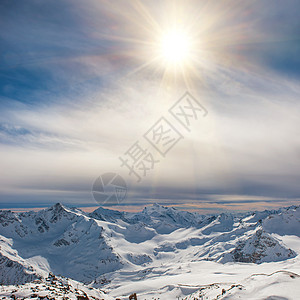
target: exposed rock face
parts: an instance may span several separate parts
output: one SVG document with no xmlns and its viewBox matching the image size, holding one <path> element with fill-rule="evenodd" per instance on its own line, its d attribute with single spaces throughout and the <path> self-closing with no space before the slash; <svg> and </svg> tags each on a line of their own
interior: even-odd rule
<svg viewBox="0 0 300 300">
<path fill-rule="evenodd" d="M 231 253 L 233 261 L 237 262 L 252 263 L 258 263 L 283 260 L 291 258 L 297 255 L 293 250 L 283 247 L 278 241 L 273 238 L 267 233 L 260 229 L 251 236 L 245 240 L 240 241 L 235 249 Z"/>
<path fill-rule="evenodd" d="M 15 284 L 23 284 L 27 282 L 30 282 L 39 278 L 42 278 L 37 274 L 35 273 L 33 267 L 29 266 L 25 267 L 22 263 L 8 259 L 10 258 L 3 256 L 0 252 L 0 284 L 8 285 Z"/>
<path fill-rule="evenodd" d="M 154 205 L 136 213 L 119 212 L 101 208 L 89 214 L 77 209 L 68 208 L 58 203 L 50 208 L 36 212 L 16 213 L 9 211 L 0 211 L 0 278 L 7 278 L 6 283 L 13 282 L 28 282 L 51 272 L 84 282 L 91 282 L 105 274 L 127 267 L 143 267 L 155 265 L 161 260 L 180 261 L 190 261 L 209 260 L 223 263 L 230 262 L 256 263 L 280 261 L 295 257 L 296 253 L 283 244 L 279 237 L 286 233 L 300 236 L 299 229 L 299 207 L 292 207 L 275 211 L 269 211 L 239 214 L 201 215 L 194 213 L 183 212 L 173 208 Z"/>
</svg>

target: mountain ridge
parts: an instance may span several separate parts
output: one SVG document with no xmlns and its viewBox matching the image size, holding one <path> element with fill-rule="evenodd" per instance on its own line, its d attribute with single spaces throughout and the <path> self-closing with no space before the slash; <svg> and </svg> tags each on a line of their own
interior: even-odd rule
<svg viewBox="0 0 300 300">
<path fill-rule="evenodd" d="M 18 275 L 21 284 L 45 276 L 50 272 L 86 283 L 96 281 L 104 276 L 109 276 L 118 270 L 138 270 L 158 265 L 162 260 L 169 263 L 186 259 L 193 261 L 207 260 L 222 263 L 234 262 L 249 263 L 259 263 L 279 261 L 295 258 L 298 253 L 284 244 L 280 238 L 281 235 L 289 234 L 300 235 L 295 226 L 300 224 L 300 206 L 293 206 L 270 211 L 239 213 L 226 213 L 211 215 L 203 215 L 196 213 L 185 212 L 177 209 L 156 204 L 136 213 L 121 212 L 114 210 L 105 209 L 101 207 L 90 213 L 84 212 L 76 208 L 69 208 L 60 203 L 56 203 L 52 207 L 36 212 L 29 211 L 20 213 L 0 210 L 0 235 L 2 244 L 12 253 L 9 258 L 2 245 L 0 251 L 2 258 L 0 262 L 0 273 L 1 283 L 8 284 L 5 280 L 5 271 L 9 260 L 22 266 Z M 284 223 L 281 227 L 276 226 L 280 221 L 284 219 Z M 28 266 L 33 267 L 28 272 Z"/>
</svg>

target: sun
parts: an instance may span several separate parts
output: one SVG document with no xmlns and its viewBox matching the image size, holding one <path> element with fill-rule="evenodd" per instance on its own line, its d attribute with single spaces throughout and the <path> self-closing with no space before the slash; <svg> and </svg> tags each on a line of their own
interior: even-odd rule
<svg viewBox="0 0 300 300">
<path fill-rule="evenodd" d="M 191 39 L 187 33 L 182 30 L 171 30 L 166 32 L 162 34 L 159 43 L 159 52 L 162 59 L 169 65 L 182 65 L 188 62 L 191 58 Z"/>
<path fill-rule="evenodd" d="M 209 74 L 216 74 L 226 69 L 242 69 L 252 63 L 244 57 L 251 43 L 263 42 L 263 35 L 256 36 L 251 29 L 255 27 L 255 18 L 249 17 L 252 10 L 251 5 L 243 1 L 237 6 L 234 0 L 224 3 L 220 1 L 186 1 L 182 0 L 174 1 L 169 0 L 157 2 L 136 0 L 137 1 L 121 1 L 117 9 L 113 1 L 105 2 L 105 9 L 108 17 L 115 16 L 111 25 L 106 31 L 95 28 L 92 34 L 101 41 L 107 41 L 107 47 L 112 46 L 111 51 L 103 50 L 104 59 L 108 59 L 109 64 L 115 67 L 123 66 L 127 77 L 134 76 L 139 73 L 156 78 L 160 78 L 160 86 L 177 89 L 184 86 L 189 90 L 195 89 L 209 78 Z M 246 19 L 238 25 L 240 19 Z"/>
</svg>

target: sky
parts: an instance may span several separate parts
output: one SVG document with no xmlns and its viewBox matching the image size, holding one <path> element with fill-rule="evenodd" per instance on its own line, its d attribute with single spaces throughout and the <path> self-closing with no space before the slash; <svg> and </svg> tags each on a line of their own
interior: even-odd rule
<svg viewBox="0 0 300 300">
<path fill-rule="evenodd" d="M 96 179 L 107 173 L 119 174 L 127 184 L 127 196 L 117 205 L 108 200 L 104 205 L 117 209 L 134 211 L 153 202 L 201 212 L 259 210 L 299 204 L 300 195 L 300 4 L 297 0 L 227 1 L 143 1 L 65 0 L 59 1 L 39 0 L 17 1 L 1 0 L 0 8 L 0 208 L 32 208 L 45 207 L 58 202 L 71 206 L 96 207 L 100 204 L 93 198 L 92 189 Z M 157 122 L 165 122 L 177 142 L 173 145 L 172 138 L 166 147 L 171 149 L 163 154 L 149 140 Z M 190 48 L 184 59 L 173 56 L 183 49 L 183 43 L 169 45 L 162 56 L 162 43 L 169 32 L 182 32 Z M 171 108 L 187 100 L 184 95 L 188 95 L 198 110 L 190 110 L 188 120 L 188 128 L 178 121 L 179 115 L 171 113 Z M 144 151 L 143 167 L 148 162 L 148 169 L 134 168 L 140 179 L 124 162 L 135 145 Z"/>
</svg>

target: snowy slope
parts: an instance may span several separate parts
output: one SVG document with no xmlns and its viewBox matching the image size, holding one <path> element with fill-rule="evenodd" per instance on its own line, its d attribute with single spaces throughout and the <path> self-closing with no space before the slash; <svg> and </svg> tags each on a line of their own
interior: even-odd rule
<svg viewBox="0 0 300 300">
<path fill-rule="evenodd" d="M 97 220 L 85 216 L 83 212 L 68 209 L 59 204 L 57 204 L 49 209 L 47 209 L 36 213 L 32 212 L 19 214 L 8 212 L 3 212 L 0 216 L 1 220 L 0 227 L 0 233 L 14 241 L 12 246 L 23 259 L 30 259 L 34 263 L 35 258 L 43 257 L 48 265 L 48 271 L 70 277 L 84 282 L 91 281 L 101 274 L 121 268 L 122 264 L 119 257 L 108 243 L 107 234 Z"/>
<path fill-rule="evenodd" d="M 260 299 L 278 300 L 293 299 L 298 299 L 299 295 L 299 290 L 294 287 L 300 284 L 300 276 L 292 272 L 284 271 L 278 271 L 270 274 L 254 274 L 243 280 L 239 284 L 227 283 L 216 283 L 195 287 L 197 291 L 190 294 L 182 299 L 185 300 L 219 299 L 251 299 L 255 300 Z M 185 286 L 178 286 L 182 288 Z"/>
<path fill-rule="evenodd" d="M 266 272 L 278 272 L 278 264 L 283 264 L 287 271 L 298 273 L 300 246 L 300 207 L 283 208 L 278 210 L 237 214 L 204 215 L 180 211 L 174 208 L 160 206 L 156 204 L 137 213 L 128 213 L 100 208 L 89 214 L 77 209 L 68 208 L 58 203 L 52 207 L 38 212 L 15 213 L 8 211 L 0 211 L 0 278 L 2 284 L 20 284 L 47 277 L 50 272 L 85 283 L 89 283 L 98 288 L 105 288 L 115 297 L 127 296 L 133 292 L 138 292 L 146 299 L 151 299 L 159 294 L 164 295 L 164 299 L 174 299 L 174 294 L 183 297 L 196 297 L 200 286 L 210 300 L 222 296 L 222 290 L 226 290 L 226 295 L 238 293 L 243 280 L 250 290 L 250 283 L 246 280 L 259 270 Z M 212 276 L 210 282 L 199 282 L 192 275 L 207 276 L 197 269 L 202 268 L 208 263 L 212 263 L 218 268 L 232 268 L 243 265 L 256 267 L 253 272 L 243 274 L 242 280 L 216 281 Z M 126 290 L 121 286 L 126 282 Z M 150 288 L 155 281 L 155 289 Z M 265 268 L 266 262 L 271 268 Z M 213 270 L 208 270 L 208 274 L 212 274 Z M 140 286 L 134 283 L 141 282 Z"/>
<path fill-rule="evenodd" d="M 296 207 L 292 206 L 294 207 L 289 207 L 289 208 L 278 211 L 278 213 L 269 215 L 268 217 L 263 220 L 263 226 L 266 231 L 272 233 L 277 233 L 281 235 L 295 235 L 299 237 L 300 237 L 300 232 L 299 228 L 300 220 L 300 211 L 299 207 Z"/>
<path fill-rule="evenodd" d="M 13 285 L 2 287 L 2 291 L 0 293 L 2 299 L 50 299 L 57 300 L 72 299 L 76 300 L 79 299 L 86 300 L 91 299 L 112 300 L 113 298 L 105 294 L 105 292 L 101 290 L 86 286 L 79 282 L 66 278 L 58 277 L 50 273 L 49 276 L 43 279 L 39 279 L 29 283 L 22 285 L 15 286 Z"/>
<path fill-rule="evenodd" d="M 38 271 L 27 261 L 18 255 L 18 252 L 12 248 L 12 240 L 4 237 L 0 236 L 0 284 L 23 284 L 37 279 L 42 277 L 43 273 Z"/>
</svg>

